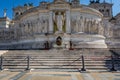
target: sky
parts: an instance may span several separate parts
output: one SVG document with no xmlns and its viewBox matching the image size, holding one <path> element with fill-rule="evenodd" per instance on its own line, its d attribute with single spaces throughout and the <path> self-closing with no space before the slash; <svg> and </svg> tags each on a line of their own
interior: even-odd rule
<svg viewBox="0 0 120 80">
<path fill-rule="evenodd" d="M 12 8 L 20 5 L 24 5 L 26 3 L 33 3 L 34 6 L 38 6 L 39 4 L 39 2 L 43 1 L 47 1 L 51 2 L 54 0 L 0 0 L 0 17 L 3 17 L 3 13 L 4 9 L 7 9 L 7 16 L 11 19 L 12 19 L 13 13 L 12 9 L 14 9 Z M 106 2 L 112 3 L 110 2 L 112 1 L 113 5 L 114 3 L 113 8 L 113 16 L 118 15 L 116 14 L 120 13 L 120 0 L 106 0 Z M 83 4 L 88 5 L 89 4 L 89 0 L 80 0 L 80 4 Z M 105 0 L 100 0 L 102 2 Z"/>
</svg>

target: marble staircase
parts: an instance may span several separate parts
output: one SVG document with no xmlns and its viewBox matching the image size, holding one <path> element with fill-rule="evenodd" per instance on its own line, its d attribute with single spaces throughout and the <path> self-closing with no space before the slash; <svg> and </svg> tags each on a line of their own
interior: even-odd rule
<svg viewBox="0 0 120 80">
<path fill-rule="evenodd" d="M 58 71 L 56 70 L 65 71 L 63 70 L 72 71 L 77 71 L 81 70 L 82 66 L 82 62 L 81 55 L 84 55 L 85 65 L 86 70 L 91 70 L 106 71 L 110 70 L 112 67 L 112 59 L 110 55 L 111 54 L 107 55 L 107 51 L 106 50 L 106 55 L 101 55 L 103 54 L 96 55 L 91 53 L 91 56 L 90 53 L 86 53 L 86 54 L 81 53 L 81 50 L 74 51 L 64 50 L 16 50 L 14 51 L 8 51 L 7 53 L 3 54 L 3 68 L 5 69 L 24 70 L 28 67 L 27 66 L 28 57 L 27 59 L 28 55 L 30 60 L 30 64 L 29 68 L 31 69 L 40 70 L 45 70 L 49 71 L 53 70 Z M 115 68 L 118 70 L 120 70 L 120 57 L 118 57 L 115 61 Z"/>
</svg>

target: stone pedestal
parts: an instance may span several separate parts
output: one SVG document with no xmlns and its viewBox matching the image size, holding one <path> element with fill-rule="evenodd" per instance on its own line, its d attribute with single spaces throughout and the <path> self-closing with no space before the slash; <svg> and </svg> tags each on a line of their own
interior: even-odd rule
<svg viewBox="0 0 120 80">
<path fill-rule="evenodd" d="M 75 35 L 77 34 L 71 36 L 71 40 L 72 40 L 74 45 L 73 48 L 97 48 L 95 49 L 100 48 L 107 48 L 107 46 L 105 42 L 105 37 L 101 35 L 96 35 L 92 34 L 94 35 L 82 34 Z"/>
</svg>

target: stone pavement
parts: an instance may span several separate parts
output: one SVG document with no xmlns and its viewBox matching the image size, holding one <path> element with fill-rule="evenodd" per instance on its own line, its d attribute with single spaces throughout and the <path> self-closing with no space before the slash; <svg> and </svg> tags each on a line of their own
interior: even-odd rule
<svg viewBox="0 0 120 80">
<path fill-rule="evenodd" d="M 118 72 L 81 72 L 83 73 L 77 72 L 23 72 L 25 71 L 21 72 L 17 72 L 3 71 L 4 72 L 0 72 L 0 80 L 120 80 L 120 73 Z"/>
</svg>

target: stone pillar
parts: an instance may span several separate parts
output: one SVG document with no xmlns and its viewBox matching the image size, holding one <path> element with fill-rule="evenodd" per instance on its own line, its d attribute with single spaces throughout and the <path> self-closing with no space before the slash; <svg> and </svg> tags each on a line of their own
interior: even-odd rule
<svg viewBox="0 0 120 80">
<path fill-rule="evenodd" d="M 66 11 L 66 33 L 71 33 L 71 29 L 70 22 L 70 11 Z"/>
<path fill-rule="evenodd" d="M 84 23 L 85 25 L 84 21 L 85 21 L 83 17 L 81 20 L 81 32 L 84 32 Z"/>
<path fill-rule="evenodd" d="M 49 33 L 53 33 L 53 12 L 51 10 L 49 13 Z"/>
</svg>

